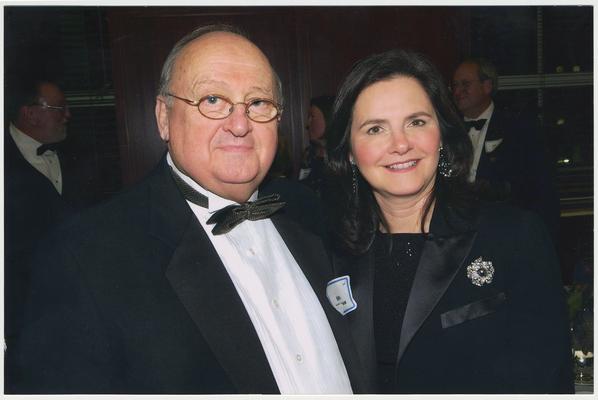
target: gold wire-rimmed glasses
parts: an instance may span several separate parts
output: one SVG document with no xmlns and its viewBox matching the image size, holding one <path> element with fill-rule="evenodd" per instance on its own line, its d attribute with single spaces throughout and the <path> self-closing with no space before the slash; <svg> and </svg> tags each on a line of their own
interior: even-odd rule
<svg viewBox="0 0 598 400">
<path fill-rule="evenodd" d="M 33 106 L 38 106 L 46 109 L 60 111 L 58 112 L 65 113 L 68 107 L 67 105 L 61 106 L 56 106 L 50 105 L 45 102 L 40 102 L 38 103 L 34 103 L 30 105 Z"/>
<path fill-rule="evenodd" d="M 223 95 L 212 94 L 204 96 L 198 100 L 192 100 L 177 96 L 171 93 L 166 94 L 197 108 L 200 113 L 207 118 L 215 120 L 224 119 L 231 115 L 235 106 L 240 104 L 245 107 L 245 113 L 250 120 L 260 123 L 266 123 L 271 121 L 280 116 L 282 112 L 282 106 L 272 100 L 263 98 L 255 98 L 251 99 L 247 102 L 241 102 L 235 103 Z"/>
</svg>

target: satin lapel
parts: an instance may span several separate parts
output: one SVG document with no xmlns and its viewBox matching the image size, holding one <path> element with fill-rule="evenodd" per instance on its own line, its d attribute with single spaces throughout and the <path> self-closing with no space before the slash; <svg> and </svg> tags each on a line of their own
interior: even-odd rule
<svg viewBox="0 0 598 400">
<path fill-rule="evenodd" d="M 362 372 L 369 388 L 371 388 L 368 393 L 375 391 L 376 361 L 373 316 L 373 305 L 374 255 L 371 250 L 357 259 L 353 258 L 342 260 L 335 258 L 335 267 L 338 276 L 346 275 L 350 275 L 353 296 L 357 304 L 357 308 L 346 316 L 358 354 L 364 368 Z"/>
<path fill-rule="evenodd" d="M 174 254 L 165 274 L 202 335 L 240 393 L 278 393 L 278 389 L 260 341 L 242 302 L 227 272 L 215 250 L 200 225 L 194 221 L 189 226 Z"/>
<path fill-rule="evenodd" d="M 327 254 L 324 249 L 320 238 L 316 235 L 308 232 L 295 223 L 281 215 L 274 215 L 271 219 L 297 263 L 302 270 L 314 291 L 324 311 L 329 322 L 336 340 L 348 373 L 354 393 L 364 393 L 369 386 L 365 380 L 363 365 L 356 350 L 347 320 L 333 308 L 326 297 L 326 284 L 335 277 L 329 263 Z"/>
<path fill-rule="evenodd" d="M 165 275 L 201 334 L 240 393 L 279 393 L 279 391 L 259 339 L 242 302 L 214 247 L 178 191 L 164 164 L 152 188 L 151 232 L 172 249 L 172 256 L 165 270 Z"/>
<path fill-rule="evenodd" d="M 472 231 L 462 233 L 447 237 L 438 237 L 425 242 L 419 266 L 413 284 L 408 302 L 402 327 L 397 360 L 397 364 L 401 359 L 409 343 L 437 304 L 454 278 L 456 273 L 469 253 L 477 232 Z"/>
</svg>

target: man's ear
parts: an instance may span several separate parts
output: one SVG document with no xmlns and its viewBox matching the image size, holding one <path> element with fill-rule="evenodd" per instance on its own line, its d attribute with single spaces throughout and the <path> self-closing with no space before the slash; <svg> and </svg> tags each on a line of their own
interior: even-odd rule
<svg viewBox="0 0 598 400">
<path fill-rule="evenodd" d="M 38 115 L 36 111 L 32 106 L 25 105 L 20 108 L 18 112 L 19 118 L 23 119 L 28 125 L 32 126 L 36 126 L 38 123 Z"/>
<path fill-rule="evenodd" d="M 162 141 L 169 142 L 169 109 L 164 98 L 160 96 L 157 96 L 156 99 L 155 114 L 158 127 Z"/>
</svg>

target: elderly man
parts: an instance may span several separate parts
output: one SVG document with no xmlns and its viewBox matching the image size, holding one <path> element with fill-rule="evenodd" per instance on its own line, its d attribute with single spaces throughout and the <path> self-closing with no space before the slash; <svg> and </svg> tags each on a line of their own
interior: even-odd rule
<svg viewBox="0 0 598 400">
<path fill-rule="evenodd" d="M 319 238 L 284 217 L 277 195 L 258 199 L 257 189 L 275 156 L 278 124 L 282 110 L 281 84 L 264 54 L 251 42 L 228 26 L 209 26 L 193 31 L 176 44 L 164 64 L 156 106 L 156 117 L 161 137 L 168 145 L 168 154 L 148 179 L 106 204 L 83 214 L 55 236 L 54 250 L 36 270 L 29 326 L 9 360 L 15 360 L 14 392 L 77 393 L 346 393 L 359 390 L 357 357 L 341 316 L 329 303 L 324 294 L 332 273 Z"/>
<path fill-rule="evenodd" d="M 559 215 L 559 206 L 554 177 L 554 168 L 548 161 L 548 154 L 544 139 L 539 135 L 535 116 L 511 112 L 504 105 L 496 104 L 493 99 L 497 91 L 497 71 L 493 64 L 483 58 L 470 58 L 463 61 L 455 70 L 451 86 L 455 103 L 463 115 L 474 150 L 469 180 L 476 183 L 482 198 L 491 201 L 504 201 L 537 212 L 543 219 L 555 240 L 557 235 Z"/>
</svg>

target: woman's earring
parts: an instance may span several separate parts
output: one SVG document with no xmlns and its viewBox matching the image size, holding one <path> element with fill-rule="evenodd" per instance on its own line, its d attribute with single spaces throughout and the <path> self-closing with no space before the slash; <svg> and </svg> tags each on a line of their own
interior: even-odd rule
<svg viewBox="0 0 598 400">
<path fill-rule="evenodd" d="M 357 171 L 356 165 L 353 159 L 350 159 L 350 162 L 352 174 L 352 192 L 354 197 L 357 193 L 358 186 L 357 177 Z"/>
<path fill-rule="evenodd" d="M 439 149 L 439 155 L 438 170 L 440 174 L 444 177 L 449 178 L 453 176 L 454 171 L 453 171 L 449 161 L 448 161 L 442 145 L 441 145 Z"/>
</svg>

